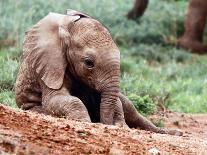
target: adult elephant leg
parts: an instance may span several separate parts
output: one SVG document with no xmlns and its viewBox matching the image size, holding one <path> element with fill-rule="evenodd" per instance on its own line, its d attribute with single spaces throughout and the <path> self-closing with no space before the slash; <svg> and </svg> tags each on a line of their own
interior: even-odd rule
<svg viewBox="0 0 207 155">
<path fill-rule="evenodd" d="M 127 17 L 130 19 L 135 19 L 141 17 L 144 13 L 148 5 L 148 0 L 136 0 L 132 9 L 128 12 Z"/>
<path fill-rule="evenodd" d="M 207 4 L 206 0 L 190 0 L 188 10 L 185 21 L 185 32 L 183 36 L 178 40 L 178 44 L 179 46 L 184 48 L 193 50 L 193 52 L 200 54 L 202 54 L 207 53 L 207 46 L 203 45 L 202 40 L 203 42 L 203 35 L 205 27 L 207 15 Z"/>
<path fill-rule="evenodd" d="M 138 113 L 133 104 L 127 97 L 122 94 L 120 94 L 119 97 L 121 102 L 122 102 L 124 113 L 125 120 L 127 125 L 131 128 L 140 128 L 144 130 L 152 131 L 158 133 L 174 135 L 182 135 L 182 132 L 178 131 L 179 130 L 174 130 L 159 128 L 157 127 L 151 122 L 146 118 L 139 113 Z"/>
<path fill-rule="evenodd" d="M 86 108 L 82 101 L 78 98 L 69 94 L 68 89 L 64 86 L 58 90 L 53 90 L 44 85 L 43 86 L 42 104 L 44 109 L 45 109 L 46 113 L 60 117 L 65 117 L 68 119 L 72 120 L 76 120 L 86 122 L 91 122 L 90 117 Z"/>
</svg>

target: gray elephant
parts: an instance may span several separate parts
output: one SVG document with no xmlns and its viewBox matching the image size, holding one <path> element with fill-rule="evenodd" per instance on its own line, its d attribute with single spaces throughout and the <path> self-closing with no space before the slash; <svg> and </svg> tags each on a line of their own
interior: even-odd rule
<svg viewBox="0 0 207 155">
<path fill-rule="evenodd" d="M 149 121 L 137 112 L 134 106 L 125 96 L 120 93 L 119 86 L 120 64 L 120 52 L 107 29 L 98 21 L 86 15 L 76 11 L 69 10 L 66 15 L 54 13 L 50 13 L 36 24 L 26 33 L 23 46 L 23 59 L 17 76 L 15 89 L 16 95 L 16 102 L 19 107 L 25 110 L 29 110 L 61 117 L 66 117 L 66 119 L 90 122 L 99 122 L 110 125 L 128 126 L 152 131 L 162 133 L 181 135 L 182 133 L 176 130 L 161 129 L 156 127 Z"/>
</svg>

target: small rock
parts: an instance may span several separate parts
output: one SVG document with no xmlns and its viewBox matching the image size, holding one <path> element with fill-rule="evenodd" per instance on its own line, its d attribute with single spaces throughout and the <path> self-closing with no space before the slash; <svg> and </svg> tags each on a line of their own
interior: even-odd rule
<svg viewBox="0 0 207 155">
<path fill-rule="evenodd" d="M 160 151 L 159 150 L 155 148 L 150 148 L 152 149 L 148 150 L 150 154 L 156 155 L 160 155 Z"/>
</svg>

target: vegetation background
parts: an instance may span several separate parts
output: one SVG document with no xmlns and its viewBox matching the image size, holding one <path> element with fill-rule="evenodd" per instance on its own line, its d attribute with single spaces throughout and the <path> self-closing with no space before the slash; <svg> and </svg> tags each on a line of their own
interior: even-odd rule
<svg viewBox="0 0 207 155">
<path fill-rule="evenodd" d="M 61 0 L 57 1 L 53 0 L 17 0 L 0 0 L 0 102 L 15 107 L 15 96 L 14 91 L 15 79 L 21 59 L 22 47 L 22 41 L 24 36 L 24 32 L 39 20 L 50 12 L 64 13 L 67 8 L 81 11 L 99 20 L 108 28 L 119 47 L 121 52 L 121 91 L 129 97 L 134 103 L 137 109 L 143 113 L 148 114 L 153 113 L 156 109 L 157 105 L 163 105 L 174 111 L 197 113 L 202 113 L 207 112 L 207 56 L 201 56 L 192 54 L 188 51 L 181 49 L 175 47 L 178 37 L 182 35 L 184 31 L 184 19 L 188 1 L 186 0 L 150 0 L 147 10 L 142 18 L 136 21 L 128 20 L 126 17 L 127 12 L 133 7 L 133 0 L 80 0 L 76 1 L 68 0 Z"/>
</svg>

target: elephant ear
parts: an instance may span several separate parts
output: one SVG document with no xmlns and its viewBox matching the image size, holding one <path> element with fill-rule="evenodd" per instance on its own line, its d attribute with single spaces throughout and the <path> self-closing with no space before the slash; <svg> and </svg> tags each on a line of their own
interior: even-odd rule
<svg viewBox="0 0 207 155">
<path fill-rule="evenodd" d="M 72 16 L 80 16 L 80 18 L 78 20 L 81 18 L 92 18 L 90 16 L 82 13 L 75 10 L 69 9 L 67 9 L 66 12 L 67 15 Z"/>
<path fill-rule="evenodd" d="M 65 42 L 70 39 L 69 31 L 65 29 L 66 25 L 71 23 L 80 18 L 80 16 L 74 16 L 69 18 L 65 15 L 58 14 L 54 13 L 49 13 L 46 17 L 41 20 L 35 25 L 33 26 L 31 30 L 27 32 L 24 41 L 24 57 L 28 57 L 28 62 L 35 71 L 36 71 L 38 78 L 42 80 L 49 88 L 54 89 L 60 89 L 63 83 L 64 76 L 67 63 L 65 52 L 68 48 L 69 45 L 66 45 Z"/>
</svg>

